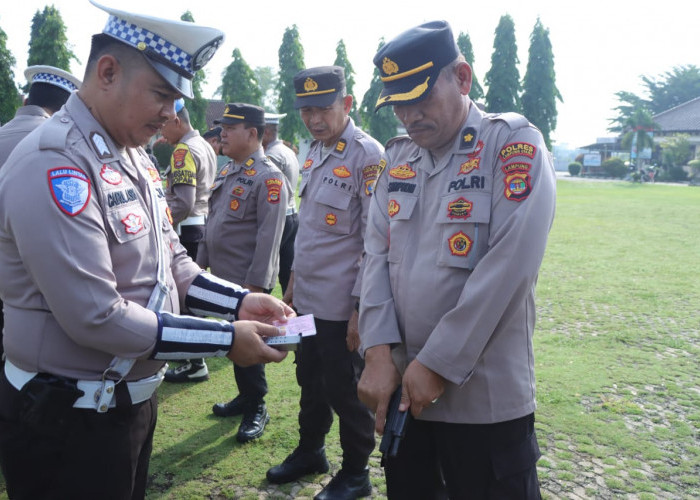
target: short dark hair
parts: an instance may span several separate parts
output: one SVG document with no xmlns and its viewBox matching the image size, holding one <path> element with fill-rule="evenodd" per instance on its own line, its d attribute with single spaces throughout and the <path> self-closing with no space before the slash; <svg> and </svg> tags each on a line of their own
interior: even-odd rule
<svg viewBox="0 0 700 500">
<path fill-rule="evenodd" d="M 120 65 L 127 67 L 131 66 L 127 62 L 131 63 L 139 61 L 147 65 L 146 61 L 137 50 L 107 35 L 101 33 L 92 36 L 91 48 L 86 67 L 84 80 L 87 79 L 88 74 L 92 71 L 99 58 L 107 54 L 111 54 L 119 61 Z"/>
<path fill-rule="evenodd" d="M 58 111 L 63 106 L 70 96 L 69 92 L 55 85 L 42 82 L 36 82 L 31 85 L 25 104 L 39 106 L 47 109 L 54 113 Z"/>
<path fill-rule="evenodd" d="M 190 124 L 190 116 L 188 111 L 186 107 L 183 106 L 181 110 L 177 113 L 178 118 L 183 122 L 187 124 Z"/>
<path fill-rule="evenodd" d="M 254 125 L 247 122 L 244 122 L 244 128 L 248 129 L 251 128 L 255 128 L 257 131 L 257 138 L 259 142 L 261 142 L 265 131 L 265 125 Z"/>
</svg>

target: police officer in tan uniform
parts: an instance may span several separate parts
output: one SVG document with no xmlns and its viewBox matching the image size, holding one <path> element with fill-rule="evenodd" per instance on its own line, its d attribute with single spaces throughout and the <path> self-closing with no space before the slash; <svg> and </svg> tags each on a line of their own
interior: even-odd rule
<svg viewBox="0 0 700 500">
<path fill-rule="evenodd" d="M 317 335 L 303 338 L 301 350 L 296 353 L 297 379 L 301 387 L 299 445 L 282 463 L 268 470 L 267 479 L 275 483 L 286 483 L 313 472 L 327 472 L 329 467 L 324 448 L 325 437 L 330 429 L 334 411 L 338 414 L 341 446 L 343 450 L 341 469 L 316 498 L 321 499 L 342 499 L 366 496 L 372 492 L 367 467 L 369 455 L 374 448 L 374 421 L 370 412 L 358 399 L 356 385 L 363 364 L 357 351 L 359 344 L 356 307 L 360 288 L 360 262 L 362 257 L 363 239 L 372 188 L 383 149 L 378 142 L 356 127 L 348 114 L 352 105 L 352 96 L 346 94 L 344 71 L 338 65 L 306 69 L 294 76 L 294 83 L 297 96 L 295 103 L 307 128 L 314 138 L 302 170 L 300 193 L 299 227 L 296 240 L 294 269 L 284 300 L 293 304 L 300 314 L 314 314 Z"/>
<path fill-rule="evenodd" d="M 298 215 L 295 196 L 299 175 L 299 164 L 296 154 L 278 136 L 278 128 L 280 119 L 284 118 L 286 114 L 265 113 L 265 132 L 263 136 L 262 144 L 266 155 L 282 172 L 289 181 L 292 192 L 287 205 L 284 229 L 280 246 L 280 261 L 279 280 L 283 295 L 286 291 L 294 259 L 294 244 L 298 227 Z"/>
<path fill-rule="evenodd" d="M 175 147 L 171 156 L 170 164 L 166 170 L 166 198 L 172 225 L 178 233 L 180 241 L 191 258 L 196 260 L 198 245 L 203 236 L 211 187 L 216 173 L 216 155 L 210 146 L 191 125 L 188 111 L 182 98 L 175 102 L 176 117 L 166 123 L 162 130 L 162 136 Z M 169 382 L 194 382 L 208 380 L 208 368 L 203 358 L 189 360 L 180 366 L 166 371 L 165 380 Z"/>
<path fill-rule="evenodd" d="M 208 266 L 215 275 L 242 284 L 251 290 L 268 293 L 275 287 L 279 265 L 279 247 L 285 220 L 285 211 L 290 192 L 286 178 L 264 154 L 261 142 L 264 131 L 264 111 L 262 107 L 241 103 L 228 103 L 222 118 L 213 122 L 222 127 L 222 150 L 231 160 L 217 176 L 211 189 L 210 209 L 204 238 L 200 244 L 197 261 L 204 269 Z M 269 419 L 264 399 L 268 389 L 263 364 L 244 367 L 233 364 L 239 395 L 227 403 L 216 403 L 212 410 L 215 415 L 224 417 L 242 414 L 242 420 L 236 436 L 239 442 L 248 442 L 261 436 Z"/>
<path fill-rule="evenodd" d="M 29 93 L 25 101 L 25 105 L 16 110 L 15 117 L 0 128 L 0 169 L 16 145 L 30 132 L 43 123 L 64 104 L 72 92 L 78 89 L 82 82 L 66 71 L 51 66 L 37 65 L 28 67 L 25 71 L 25 76 L 30 85 Z M 4 317 L 2 313 L 2 301 L 0 301 L 0 359 L 4 353 L 2 342 L 3 335 Z"/>
<path fill-rule="evenodd" d="M 24 139 L 7 159 L 0 180 L 0 294 L 5 303 L 5 364 L 0 373 L 0 464 L 10 498 L 144 498 L 157 413 L 156 388 L 162 379 L 166 360 L 206 356 L 226 356 L 243 365 L 282 360 L 285 354 L 266 345 L 260 335 L 278 335 L 278 328 L 251 320 L 292 315 L 292 309 L 268 295 L 253 293 L 204 272 L 186 254 L 166 216 L 167 205 L 160 179 L 142 147 L 174 114 L 174 101 L 182 95 L 192 97 L 191 80 L 224 39 L 222 31 L 185 22 L 164 20 L 97 6 L 110 14 L 103 32 L 94 36 L 83 84 L 60 111 Z M 179 315 L 181 311 L 192 315 L 223 318 L 227 321 Z"/>
<path fill-rule="evenodd" d="M 386 457 L 385 468 L 388 498 L 403 499 L 435 498 L 446 490 L 448 498 L 488 498 L 533 499 L 540 497 L 536 463 L 540 455 L 534 430 L 535 386 L 532 340 L 535 320 L 534 290 L 555 208 L 555 172 L 541 133 L 520 114 L 486 114 L 470 101 L 471 69 L 460 54 L 448 23 L 439 20 L 406 31 L 383 46 L 373 59 L 384 84 L 377 108 L 390 104 L 410 135 L 389 141 L 382 162 L 383 171 L 375 186 L 365 238 L 365 259 L 360 312 L 360 331 L 366 366 L 359 385 L 360 398 L 376 413 L 377 432 L 383 432 L 389 397 L 401 383 L 401 409 L 411 413 L 396 457 Z"/>
</svg>

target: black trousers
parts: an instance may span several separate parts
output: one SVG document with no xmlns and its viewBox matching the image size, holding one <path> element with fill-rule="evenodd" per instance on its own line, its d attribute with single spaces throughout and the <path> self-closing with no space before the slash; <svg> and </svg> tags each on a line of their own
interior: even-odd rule
<svg viewBox="0 0 700 500">
<path fill-rule="evenodd" d="M 92 500 L 97 498 L 120 500 L 145 498 L 149 463 L 157 414 L 157 399 L 155 393 L 151 399 L 139 404 L 115 408 L 101 414 L 93 410 L 68 408 L 68 417 L 58 430 L 51 425 L 29 425 L 19 417 L 23 401 L 19 392 L 7 380 L 3 369 L 0 375 L 0 464 L 6 483 L 8 496 L 13 499 Z M 116 390 L 122 391 L 127 388 L 119 383 Z"/>
<path fill-rule="evenodd" d="M 194 260 L 196 260 L 199 242 L 204 237 L 204 225 L 188 225 L 184 226 L 180 225 L 180 234 L 179 238 L 181 243 L 187 251 L 187 254 Z"/>
<path fill-rule="evenodd" d="M 284 295 L 290 278 L 294 257 L 294 244 L 298 228 L 298 213 L 294 213 L 286 216 L 285 223 L 281 240 L 279 256 L 280 256 L 280 266 L 278 278 Z"/>
<path fill-rule="evenodd" d="M 411 500 L 450 499 L 454 500 L 483 499 L 535 500 L 540 498 L 536 464 L 540 454 L 534 429 L 534 413 L 518 419 L 494 424 L 456 424 L 408 419 L 407 427 L 396 457 L 388 457 L 385 463 L 387 494 L 389 499 Z"/>
<path fill-rule="evenodd" d="M 374 430 L 374 416 L 364 404 L 359 401 L 357 394 L 357 385 L 364 363 L 357 352 L 349 352 L 346 347 L 347 321 L 328 321 L 315 319 L 317 334 L 313 336 L 303 337 L 301 348 L 295 355 L 297 381 L 301 388 L 299 421 L 300 429 L 300 447 L 308 450 L 322 448 L 333 421 L 333 411 L 338 414 L 339 420 L 340 443 L 343 451 L 342 467 L 352 472 L 359 472 L 363 470 L 375 445 Z"/>
</svg>

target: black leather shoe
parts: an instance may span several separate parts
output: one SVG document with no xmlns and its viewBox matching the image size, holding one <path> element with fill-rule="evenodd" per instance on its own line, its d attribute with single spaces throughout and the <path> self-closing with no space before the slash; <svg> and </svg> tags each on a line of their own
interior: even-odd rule
<svg viewBox="0 0 700 500">
<path fill-rule="evenodd" d="M 208 369 L 206 364 L 202 359 L 200 363 L 193 363 L 189 361 L 174 369 L 169 369 L 165 372 L 164 379 L 167 382 L 181 383 L 184 382 L 198 382 L 205 381 L 209 379 Z"/>
<path fill-rule="evenodd" d="M 345 469 L 341 469 L 337 474 L 323 489 L 319 494 L 314 497 L 314 500 L 353 500 L 359 498 L 371 495 L 372 487 L 369 478 L 369 470 L 367 469 L 361 473 L 348 473 Z"/>
<path fill-rule="evenodd" d="M 297 447 L 282 463 L 269 469 L 266 476 L 270 483 L 279 484 L 287 483 L 298 479 L 308 474 L 319 473 L 326 473 L 329 469 L 329 464 L 326 458 L 325 451 L 325 447 L 312 451 L 303 450 Z"/>
<path fill-rule="evenodd" d="M 266 425 L 269 421 L 270 417 L 266 409 L 266 405 L 264 403 L 260 403 L 254 406 L 244 409 L 243 417 L 236 436 L 237 441 L 241 443 L 249 442 L 262 436 Z"/>
<path fill-rule="evenodd" d="M 244 409 L 246 404 L 246 400 L 243 396 L 239 395 L 232 400 L 226 403 L 218 403 L 214 404 L 212 408 L 212 412 L 217 416 L 222 417 L 230 417 L 239 415 L 243 414 Z"/>
</svg>

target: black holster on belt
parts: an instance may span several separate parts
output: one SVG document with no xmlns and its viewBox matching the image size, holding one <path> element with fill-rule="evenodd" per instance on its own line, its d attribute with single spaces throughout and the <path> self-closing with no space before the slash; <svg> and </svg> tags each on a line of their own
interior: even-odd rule
<svg viewBox="0 0 700 500">
<path fill-rule="evenodd" d="M 19 421 L 37 431 L 41 431 L 51 435 L 60 435 L 68 426 L 75 401 L 84 395 L 83 391 L 77 388 L 76 381 L 43 373 L 39 373 L 25 384 L 20 391 L 21 408 L 19 415 Z"/>
</svg>

